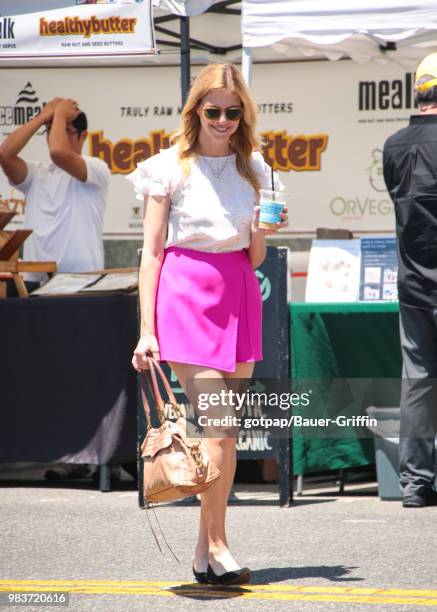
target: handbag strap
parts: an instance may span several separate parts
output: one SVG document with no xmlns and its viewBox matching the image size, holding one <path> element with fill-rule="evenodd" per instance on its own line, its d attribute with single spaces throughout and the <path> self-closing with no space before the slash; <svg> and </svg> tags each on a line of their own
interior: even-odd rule
<svg viewBox="0 0 437 612">
<path fill-rule="evenodd" d="M 150 412 L 151 414 L 149 403 L 147 397 L 147 385 L 152 388 L 148 373 L 145 369 L 140 372 L 140 385 L 143 407 L 147 424 L 148 430 L 152 429 L 151 428 L 151 423 Z"/>
<path fill-rule="evenodd" d="M 174 408 L 178 410 L 177 403 L 172 389 L 161 367 L 153 357 L 147 356 L 148 364 L 148 369 L 141 371 L 140 375 L 142 400 L 147 423 L 149 431 L 151 429 L 150 408 L 147 398 L 146 380 L 150 388 L 155 402 L 159 419 L 162 424 L 165 420 L 164 405 L 164 401 L 160 392 L 156 374 L 156 370 L 161 379 L 169 399 Z M 146 505 L 147 518 L 154 537 L 160 551 L 163 552 L 157 536 L 150 520 L 148 512 L 149 508 L 153 509 L 155 518 L 163 539 L 168 548 L 177 562 L 181 561 L 176 555 L 167 540 L 160 524 L 152 502 L 148 502 Z"/>
<path fill-rule="evenodd" d="M 151 390 L 155 403 L 159 419 L 162 424 L 165 420 L 165 413 L 164 408 L 165 404 L 160 391 L 156 372 L 157 373 L 163 384 L 170 402 L 177 411 L 178 409 L 177 402 L 170 384 L 161 367 L 157 361 L 153 357 L 147 356 L 148 365 L 148 369 L 142 370 L 140 376 L 142 401 L 148 427 L 150 429 L 151 425 L 150 412 L 150 407 L 147 399 L 146 382 Z"/>
<path fill-rule="evenodd" d="M 151 368 L 149 369 L 156 382 L 156 374 L 155 370 L 157 371 L 161 379 L 167 394 L 169 400 L 172 405 L 176 407 L 177 403 L 174 393 L 168 380 L 161 366 L 153 357 L 149 357 L 149 363 L 152 363 L 155 369 Z M 164 403 L 159 392 L 159 388 L 157 385 L 157 390 L 160 398 L 162 402 L 162 410 L 164 410 Z"/>
</svg>

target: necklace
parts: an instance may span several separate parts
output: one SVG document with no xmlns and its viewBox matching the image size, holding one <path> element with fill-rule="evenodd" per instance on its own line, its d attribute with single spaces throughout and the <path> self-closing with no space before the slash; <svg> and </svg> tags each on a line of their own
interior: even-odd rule
<svg viewBox="0 0 437 612">
<path fill-rule="evenodd" d="M 224 163 L 223 163 L 221 167 L 215 167 L 209 163 L 206 157 L 202 157 L 209 169 L 215 178 L 218 179 L 221 177 L 227 165 L 230 156 L 227 156 Z"/>
</svg>

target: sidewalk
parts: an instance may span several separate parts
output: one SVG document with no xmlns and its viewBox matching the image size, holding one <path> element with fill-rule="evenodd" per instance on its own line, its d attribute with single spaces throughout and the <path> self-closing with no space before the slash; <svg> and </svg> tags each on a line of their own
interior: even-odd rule
<svg viewBox="0 0 437 612">
<path fill-rule="evenodd" d="M 400 502 L 383 502 L 375 495 L 376 483 L 347 485 L 345 495 L 339 496 L 335 487 L 305 490 L 290 509 L 280 509 L 277 504 L 276 485 L 237 485 L 236 494 L 240 501 L 229 506 L 230 545 L 239 562 L 253 568 L 253 584 L 240 588 L 205 587 L 194 583 L 191 574 L 192 552 L 197 526 L 199 508 L 197 504 L 159 506 L 156 512 L 167 539 L 181 562 L 175 561 L 167 550 L 159 552 L 149 528 L 145 511 L 138 508 L 137 494 L 126 479 L 111 493 L 101 493 L 87 480 L 68 485 L 45 487 L 43 482 L 5 487 L 2 481 L 0 509 L 2 514 L 0 591 L 32 589 L 71 591 L 69 610 L 118 612 L 148 610 L 280 610 L 319 611 L 392 610 L 437 609 L 437 548 L 435 544 L 437 508 L 403 509 Z M 25 609 L 48 610 L 61 608 L 27 605 Z M 155 515 L 149 514 L 155 526 Z"/>
</svg>

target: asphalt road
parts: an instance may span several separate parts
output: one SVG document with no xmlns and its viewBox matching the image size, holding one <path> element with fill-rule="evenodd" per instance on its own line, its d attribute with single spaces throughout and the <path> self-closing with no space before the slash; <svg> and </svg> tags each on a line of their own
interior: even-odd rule
<svg viewBox="0 0 437 612">
<path fill-rule="evenodd" d="M 290 508 L 278 508 L 273 487 L 256 485 L 257 493 L 251 493 L 241 484 L 236 494 L 243 500 L 229 507 L 230 544 L 239 562 L 253 568 L 253 584 L 240 588 L 203 587 L 193 583 L 191 572 L 192 554 L 199 512 L 199 505 L 175 505 L 159 507 L 156 512 L 167 539 L 181 561 L 175 561 L 169 552 L 160 553 L 149 528 L 145 510 L 138 509 L 136 491 L 122 489 L 103 494 L 87 483 L 75 487 L 7 486 L 0 489 L 0 508 L 2 520 L 0 535 L 0 594 L 11 590 L 70 592 L 69 610 L 109 612 L 175 610 L 283 610 L 352 612 L 356 610 L 402 610 L 437 609 L 437 507 L 403 510 L 399 502 L 384 502 L 360 488 L 340 497 L 333 492 L 309 491 Z M 67 608 L 28 604 L 13 609 L 44 611 Z"/>
</svg>

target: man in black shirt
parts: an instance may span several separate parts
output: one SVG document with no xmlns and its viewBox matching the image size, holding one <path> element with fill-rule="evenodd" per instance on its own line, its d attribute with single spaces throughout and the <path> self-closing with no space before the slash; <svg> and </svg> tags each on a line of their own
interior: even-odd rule
<svg viewBox="0 0 437 612">
<path fill-rule="evenodd" d="M 399 271 L 398 284 L 400 311 L 400 332 L 403 363 L 403 375 L 401 400 L 400 465 L 400 483 L 403 495 L 403 506 L 416 508 L 436 503 L 437 496 L 434 489 L 436 473 L 435 450 L 435 440 L 437 428 L 437 52 L 426 57 L 416 71 L 415 91 L 420 114 L 410 116 L 409 125 L 391 136 L 384 145 L 383 164 L 385 182 L 395 207 Z"/>
</svg>

